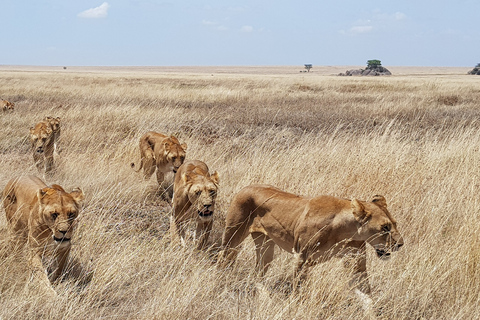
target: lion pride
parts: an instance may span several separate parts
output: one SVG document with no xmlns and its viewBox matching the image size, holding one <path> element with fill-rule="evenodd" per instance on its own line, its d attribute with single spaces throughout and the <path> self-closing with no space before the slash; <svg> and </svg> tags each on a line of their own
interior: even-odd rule
<svg viewBox="0 0 480 320">
<path fill-rule="evenodd" d="M 210 174 L 207 166 L 204 162 L 197 160 L 192 160 L 184 163 L 180 166 L 175 177 L 174 185 L 173 206 L 173 215 L 171 223 L 171 228 L 179 233 L 183 243 L 185 236 L 185 223 L 191 220 L 196 220 L 197 227 L 195 234 L 199 236 L 197 249 L 201 249 L 205 247 L 211 231 L 213 223 L 213 216 L 219 181 L 219 176 L 217 172 Z"/>
<path fill-rule="evenodd" d="M 3 99 L 1 100 L 0 101 L 0 107 L 2 110 L 3 111 L 13 111 L 14 109 L 15 104 Z"/>
<path fill-rule="evenodd" d="M 44 171 L 46 175 L 50 174 L 54 169 L 54 161 L 55 139 L 54 127 L 53 127 L 51 122 L 47 117 L 45 119 L 39 122 L 33 127 L 30 128 L 30 135 L 31 145 L 34 161 L 37 168 L 40 173 Z"/>
<path fill-rule="evenodd" d="M 9 232 L 12 237 L 11 243 L 27 243 L 29 254 L 29 265 L 31 273 L 31 279 L 34 285 L 50 294 L 57 295 L 51 286 L 50 280 L 54 281 L 60 277 L 65 268 L 71 247 L 71 240 L 76 223 L 76 219 L 80 210 L 80 205 L 84 198 L 82 190 L 77 188 L 68 194 L 61 186 L 55 184 L 49 187 L 41 180 L 34 176 L 20 176 L 9 181 L 3 191 L 3 201 Z M 42 259 L 45 255 L 54 258 L 51 266 L 44 267 Z M 45 271 L 47 268 L 50 279 Z"/>
<path fill-rule="evenodd" d="M 288 252 L 297 254 L 299 258 L 295 273 L 297 275 L 302 274 L 303 268 L 307 269 L 319 261 L 325 261 L 334 256 L 345 256 L 354 257 L 354 275 L 350 285 L 355 285 L 357 293 L 362 297 L 370 293 L 366 267 L 366 244 L 373 246 L 379 258 L 387 258 L 391 252 L 399 249 L 403 244 L 403 240 L 397 229 L 397 223 L 387 209 L 386 199 L 382 196 L 374 196 L 372 201 L 347 200 L 326 195 L 310 198 L 288 193 L 269 185 L 251 185 L 242 189 L 233 199 L 226 215 L 226 225 L 223 236 L 220 260 L 222 265 L 233 262 L 237 254 L 239 245 L 250 234 L 254 240 L 256 249 L 256 267 L 261 276 L 266 272 L 273 258 L 275 244 Z"/>
<path fill-rule="evenodd" d="M 176 173 L 178 169 L 184 161 L 186 153 L 187 146 L 185 143 L 181 144 L 176 137 L 170 135 L 170 137 L 160 133 L 149 131 L 141 137 L 139 145 L 140 149 L 140 167 L 134 171 L 138 172 L 143 168 L 143 172 L 145 180 L 148 180 L 156 170 L 156 174 L 158 183 L 160 186 L 164 180 L 164 175 L 169 172 Z M 131 163 L 132 168 L 134 168 L 135 164 Z"/>
</svg>

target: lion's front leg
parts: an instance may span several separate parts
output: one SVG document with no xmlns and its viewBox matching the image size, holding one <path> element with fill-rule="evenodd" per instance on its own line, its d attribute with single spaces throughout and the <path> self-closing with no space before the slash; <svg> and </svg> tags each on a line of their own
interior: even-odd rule
<svg viewBox="0 0 480 320">
<path fill-rule="evenodd" d="M 58 255 L 56 256 L 57 266 L 55 270 L 53 272 L 51 276 L 51 281 L 53 282 L 55 281 L 64 273 L 70 251 L 70 247 L 66 248 L 67 249 L 61 250 L 59 249 L 57 253 Z"/>
<path fill-rule="evenodd" d="M 367 271 L 366 264 L 366 253 L 365 246 L 359 249 L 345 255 L 344 263 L 346 267 L 352 267 L 353 271 L 352 277 L 349 282 L 350 287 L 353 289 L 356 295 L 362 303 L 364 309 L 368 311 L 371 310 L 373 302 L 370 297 L 371 289 L 369 284 Z"/>
<path fill-rule="evenodd" d="M 371 291 L 368 279 L 368 276 L 366 266 L 366 251 L 364 247 L 345 254 L 344 263 L 345 267 L 351 267 L 353 272 L 352 277 L 349 282 L 351 288 L 359 290 L 365 294 L 369 295 Z"/>
<path fill-rule="evenodd" d="M 39 173 L 43 173 L 44 169 L 45 169 L 44 164 L 44 158 L 43 154 L 39 153 L 34 150 L 33 152 L 33 156 L 34 162 L 36 166 Z"/>
<path fill-rule="evenodd" d="M 50 155 L 46 155 L 45 160 L 45 172 L 47 175 L 53 173 L 54 169 L 54 160 L 53 153 Z"/>
<path fill-rule="evenodd" d="M 205 248 L 212 229 L 213 224 L 213 220 L 212 220 L 205 222 L 200 222 L 202 221 L 197 222 L 196 235 L 197 236 L 199 236 L 199 239 L 197 247 L 198 250 L 201 250 Z"/>
<path fill-rule="evenodd" d="M 252 232 L 251 235 L 253 239 L 255 244 L 256 254 L 256 267 L 257 273 L 261 278 L 265 275 L 273 259 L 274 255 L 274 250 L 275 244 L 273 240 L 266 235 L 260 232 Z"/>
<path fill-rule="evenodd" d="M 30 251 L 29 268 L 31 273 L 30 276 L 30 280 L 28 284 L 41 291 L 42 291 L 48 295 L 53 296 L 57 296 L 57 294 L 52 287 L 49 279 L 47 273 L 46 269 L 43 265 L 41 255 L 42 251 L 41 248 L 31 248 Z"/>
<path fill-rule="evenodd" d="M 157 180 L 158 183 L 160 187 L 161 186 L 164 180 L 164 174 L 158 167 L 156 172 Z"/>
<path fill-rule="evenodd" d="M 181 243 L 185 248 L 186 244 L 186 240 L 185 242 L 186 234 L 186 222 L 184 221 L 180 218 L 172 215 L 170 218 L 170 230 L 172 238 L 173 239 L 175 239 L 178 235 L 180 238 Z"/>
<path fill-rule="evenodd" d="M 308 256 L 307 252 L 305 250 L 296 255 L 297 263 L 294 272 L 293 287 L 295 291 L 297 289 L 306 278 L 310 267 L 310 263 L 307 261 L 309 257 Z"/>
</svg>

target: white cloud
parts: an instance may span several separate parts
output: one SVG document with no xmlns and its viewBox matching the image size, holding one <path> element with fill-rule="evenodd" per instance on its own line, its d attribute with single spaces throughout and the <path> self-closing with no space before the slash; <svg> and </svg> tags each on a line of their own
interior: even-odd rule
<svg viewBox="0 0 480 320">
<path fill-rule="evenodd" d="M 225 31 L 229 29 L 228 28 L 221 24 L 217 22 L 208 20 L 202 20 L 202 25 L 213 28 L 214 29 L 221 31 Z"/>
<path fill-rule="evenodd" d="M 106 1 L 99 6 L 94 8 L 89 9 L 79 13 L 77 16 L 83 18 L 103 18 L 107 16 L 110 6 Z"/>
<path fill-rule="evenodd" d="M 405 14 L 400 12 L 396 12 L 394 15 L 395 20 L 402 20 L 406 18 L 406 15 Z"/>
<path fill-rule="evenodd" d="M 202 24 L 208 26 L 215 26 L 219 24 L 216 22 L 211 21 L 207 20 L 202 20 Z"/>
<path fill-rule="evenodd" d="M 354 26 L 346 30 L 340 30 L 339 33 L 346 35 L 353 35 L 364 34 L 369 33 L 375 30 L 381 30 L 401 25 L 399 21 L 406 20 L 407 16 L 401 12 L 396 12 L 392 14 L 388 13 L 383 13 L 379 10 L 376 10 L 363 19 L 360 19 L 351 24 Z"/>
<path fill-rule="evenodd" d="M 373 30 L 373 27 L 371 26 L 355 26 L 350 29 L 350 31 L 351 33 L 356 34 L 367 33 Z"/>
<path fill-rule="evenodd" d="M 252 26 L 246 25 L 244 26 L 242 26 L 240 30 L 243 32 L 247 32 L 248 33 L 253 32 L 253 30 L 254 30 Z"/>
</svg>

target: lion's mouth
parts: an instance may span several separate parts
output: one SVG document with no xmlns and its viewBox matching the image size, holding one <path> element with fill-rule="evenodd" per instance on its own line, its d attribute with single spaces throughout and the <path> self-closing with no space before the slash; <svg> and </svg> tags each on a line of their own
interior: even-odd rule
<svg viewBox="0 0 480 320">
<path fill-rule="evenodd" d="M 206 211 L 200 211 L 198 212 L 199 216 L 204 217 L 211 217 L 213 215 L 213 211 L 209 210 L 204 210 Z"/>
<path fill-rule="evenodd" d="M 54 241 L 62 243 L 60 242 L 67 242 L 71 240 L 71 238 L 58 238 L 54 236 L 53 237 Z"/>
</svg>

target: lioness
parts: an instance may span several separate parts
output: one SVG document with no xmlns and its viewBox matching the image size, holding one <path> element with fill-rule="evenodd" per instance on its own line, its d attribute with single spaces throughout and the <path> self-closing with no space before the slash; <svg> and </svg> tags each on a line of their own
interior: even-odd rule
<svg viewBox="0 0 480 320">
<path fill-rule="evenodd" d="M 224 265 L 233 261 L 238 253 L 237 247 L 250 233 L 255 241 L 257 261 L 256 266 L 261 276 L 266 272 L 273 258 L 275 244 L 286 251 L 298 254 L 299 259 L 295 272 L 296 276 L 301 273 L 303 267 L 308 268 L 317 262 L 327 260 L 334 256 L 346 255 L 355 257 L 354 275 L 350 285 L 357 285 L 356 289 L 360 289 L 359 295 L 371 293 L 367 277 L 366 264 L 366 243 L 372 245 L 379 257 L 386 258 L 403 245 L 403 240 L 397 229 L 396 222 L 387 209 L 386 199 L 382 196 L 375 196 L 371 202 L 343 199 L 330 196 L 321 196 L 310 198 L 294 195 L 268 185 L 251 185 L 242 189 L 233 199 L 226 215 L 226 225 L 222 241 L 222 251 L 220 255 L 220 263 Z"/>
<path fill-rule="evenodd" d="M 0 101 L 0 107 L 2 110 L 3 111 L 13 111 L 14 109 L 15 104 L 3 99 L 1 100 Z"/>
<path fill-rule="evenodd" d="M 53 133 L 54 145 L 54 150 L 58 152 L 57 153 L 59 152 L 58 143 L 60 136 L 61 131 L 60 124 L 60 117 L 56 117 L 56 118 L 48 116 L 46 117 L 45 117 L 43 121 L 45 121 L 49 123 Z"/>
<path fill-rule="evenodd" d="M 144 177 L 147 181 L 156 170 L 156 174 L 158 183 L 160 186 L 164 180 L 165 173 L 171 172 L 176 173 L 178 169 L 184 161 L 187 147 L 186 143 L 180 144 L 177 138 L 173 136 L 169 137 L 163 134 L 151 131 L 149 131 L 140 138 L 140 144 L 139 142 L 141 160 L 139 168 L 134 171 L 138 172 L 143 168 Z M 135 164 L 131 163 L 132 168 L 135 168 Z"/>
<path fill-rule="evenodd" d="M 3 191 L 3 203 L 8 223 L 8 230 L 13 237 L 12 242 L 27 243 L 29 251 L 29 263 L 31 274 L 31 280 L 49 293 L 56 295 L 52 287 L 42 262 L 42 258 L 46 253 L 53 257 L 53 261 L 50 276 L 52 282 L 59 278 L 65 268 L 71 246 L 70 242 L 79 212 L 81 203 L 84 198 L 83 192 L 78 188 L 74 189 L 71 193 L 67 193 L 63 188 L 58 185 L 47 187 L 43 181 L 34 176 L 22 176 L 10 180 Z"/>
<path fill-rule="evenodd" d="M 213 223 L 213 217 L 215 202 L 219 181 L 219 176 L 217 172 L 210 174 L 207 166 L 204 162 L 196 160 L 192 160 L 184 163 L 180 166 L 175 177 L 174 185 L 173 206 L 173 215 L 171 223 L 171 228 L 179 233 L 183 243 L 185 235 L 185 222 L 195 219 L 197 223 L 196 235 L 200 235 L 197 248 L 201 249 L 205 247 L 208 240 Z"/>
<path fill-rule="evenodd" d="M 33 127 L 30 128 L 30 138 L 34 161 L 38 170 L 41 174 L 44 169 L 46 175 L 47 174 L 51 173 L 54 168 L 54 161 L 55 137 L 54 132 L 52 126 L 48 120 L 43 120 L 38 123 Z"/>
</svg>

